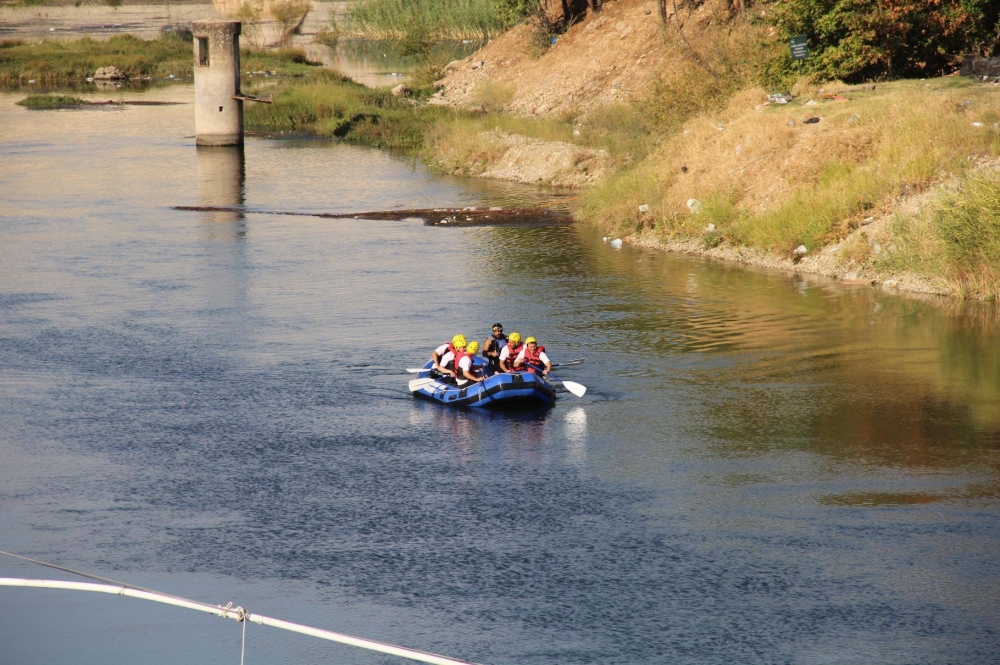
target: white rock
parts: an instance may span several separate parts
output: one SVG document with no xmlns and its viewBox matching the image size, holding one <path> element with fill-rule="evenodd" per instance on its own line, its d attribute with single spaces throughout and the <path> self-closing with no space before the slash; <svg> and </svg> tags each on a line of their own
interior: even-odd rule
<svg viewBox="0 0 1000 665">
<path fill-rule="evenodd" d="M 800 257 L 805 255 L 808 251 L 805 245 L 801 245 L 793 250 L 793 255 Z"/>
<path fill-rule="evenodd" d="M 716 229 L 716 225 L 715 227 L 714 223 L 709 223 L 707 227 L 704 230 L 705 233 L 713 233 Z"/>
<path fill-rule="evenodd" d="M 638 207 L 639 212 L 641 213 L 645 213 L 649 212 L 649 205 L 645 204 L 643 204 Z"/>
</svg>

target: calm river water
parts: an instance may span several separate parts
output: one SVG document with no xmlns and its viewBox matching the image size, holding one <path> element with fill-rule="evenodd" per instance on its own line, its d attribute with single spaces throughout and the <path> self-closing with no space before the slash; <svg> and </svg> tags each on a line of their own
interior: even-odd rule
<svg viewBox="0 0 1000 665">
<path fill-rule="evenodd" d="M 319 141 L 248 139 L 243 165 L 234 152 L 195 150 L 192 105 L 30 113 L 0 94 L 0 549 L 209 602 L 484 663 L 1000 663 L 1000 316 L 992 307 L 926 302 L 873 290 L 608 245 L 586 229 L 436 229 L 412 222 L 333 221 L 299 216 L 175 211 L 173 205 L 240 204 L 254 210 L 330 212 L 547 201 L 552 192 L 438 177 L 387 153 Z M 74 592 L 0 588 L 0 664 L 237 663 L 241 625 L 158 604 Z M 586 363 L 561 373 L 591 389 L 582 400 L 565 393 L 548 412 L 522 414 L 454 413 L 409 397 L 404 372 L 457 332 L 483 339 L 495 320 L 541 340 L 556 361 L 585 356 Z M 390 663 L 403 661 L 251 624 L 247 630 L 247 663 Z M 0 557 L 0 576 L 76 579 L 64 573 Z M 192 102 L 191 87 L 127 95 Z"/>
</svg>

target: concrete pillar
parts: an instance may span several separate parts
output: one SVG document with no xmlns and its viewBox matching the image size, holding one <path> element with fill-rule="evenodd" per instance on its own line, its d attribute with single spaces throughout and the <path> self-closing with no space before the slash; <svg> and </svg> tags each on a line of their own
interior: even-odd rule
<svg viewBox="0 0 1000 665">
<path fill-rule="evenodd" d="M 195 111 L 196 143 L 203 146 L 217 146 L 238 145 L 243 143 L 243 102 L 232 97 L 240 95 L 239 37 L 241 33 L 241 23 L 237 21 L 211 19 L 193 22 L 194 52 Z"/>
</svg>

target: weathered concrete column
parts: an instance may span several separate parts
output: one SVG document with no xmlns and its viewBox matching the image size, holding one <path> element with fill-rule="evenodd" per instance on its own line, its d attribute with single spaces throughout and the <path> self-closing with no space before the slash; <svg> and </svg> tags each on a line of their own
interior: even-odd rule
<svg viewBox="0 0 1000 665">
<path fill-rule="evenodd" d="M 195 113 L 196 145 L 211 146 L 239 145 L 243 143 L 243 102 L 232 97 L 240 95 L 239 37 L 241 33 L 241 23 L 237 21 L 212 19 L 193 22 L 194 50 Z"/>
</svg>

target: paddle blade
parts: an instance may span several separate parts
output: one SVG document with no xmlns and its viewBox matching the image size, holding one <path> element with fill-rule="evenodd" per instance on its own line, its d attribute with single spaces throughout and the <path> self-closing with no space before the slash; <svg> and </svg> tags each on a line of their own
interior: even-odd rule
<svg viewBox="0 0 1000 665">
<path fill-rule="evenodd" d="M 428 385 L 435 382 L 435 379 L 431 378 L 425 378 L 421 379 L 415 379 L 410 381 L 408 385 L 410 392 L 416 392 Z"/>
<path fill-rule="evenodd" d="M 567 381 L 563 380 L 562 383 L 565 388 L 570 392 L 576 396 L 581 397 L 586 393 L 587 387 L 579 383 L 571 381 Z"/>
</svg>

